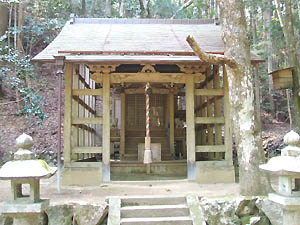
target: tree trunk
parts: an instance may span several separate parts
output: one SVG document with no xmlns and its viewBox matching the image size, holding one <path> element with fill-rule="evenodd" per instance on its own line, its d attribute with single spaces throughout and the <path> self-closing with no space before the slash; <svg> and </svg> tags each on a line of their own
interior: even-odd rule
<svg viewBox="0 0 300 225">
<path fill-rule="evenodd" d="M 8 26 L 9 9 L 7 4 L 3 3 L 0 2 L 0 37 L 5 34 L 6 31 Z M 4 95 L 2 87 L 2 80 L 0 77 L 0 97 Z"/>
<path fill-rule="evenodd" d="M 86 4 L 86 0 L 81 0 L 81 13 L 83 17 L 86 17 L 87 15 Z"/>
<path fill-rule="evenodd" d="M 1 3 L 0 1 L 0 36 L 4 35 L 7 29 L 8 25 L 9 13 L 9 8 L 8 8 L 9 6 L 5 3 Z"/>
<path fill-rule="evenodd" d="M 289 117 L 290 129 L 292 129 L 292 116 L 290 102 L 290 98 L 289 89 L 286 89 L 287 103 L 288 113 Z"/>
<path fill-rule="evenodd" d="M 18 30 L 19 32 L 17 36 L 17 50 L 20 52 L 24 53 L 23 42 L 22 44 L 23 36 L 21 32 L 20 32 L 22 29 L 24 21 L 24 10 L 26 6 L 24 2 L 20 2 L 19 4 L 18 13 Z"/>
<path fill-rule="evenodd" d="M 270 1 L 268 0 L 264 0 L 263 18 L 264 30 L 264 39 L 268 42 L 265 46 L 265 52 L 267 56 L 267 73 L 273 72 L 274 68 L 273 67 L 273 55 L 272 57 L 273 49 L 273 45 L 271 39 L 271 23 L 272 13 L 271 9 L 272 5 Z M 270 110 L 272 117 L 273 118 L 274 118 L 276 114 L 274 101 L 272 93 L 274 93 L 273 82 L 272 76 L 268 76 L 268 97 L 270 105 Z"/>
<path fill-rule="evenodd" d="M 276 9 L 284 35 L 286 44 L 286 46 L 288 53 L 288 62 L 290 67 L 294 67 L 293 72 L 293 96 L 295 111 L 295 116 L 296 128 L 299 134 L 300 130 L 300 100 L 298 92 L 300 85 L 299 86 L 300 78 L 300 65 L 296 49 L 297 44 L 294 31 L 294 25 L 292 11 L 291 0 L 285 0 L 285 16 L 282 15 L 280 4 L 280 0 L 275 0 L 275 3 Z"/>
<path fill-rule="evenodd" d="M 9 16 L 8 27 L 11 27 L 12 19 L 13 4 L 10 4 L 9 9 Z M 7 37 L 8 46 L 10 46 L 10 40 L 11 36 L 9 31 L 8 33 L 8 39 Z"/>
<path fill-rule="evenodd" d="M 257 125 L 255 119 L 255 108 L 253 84 L 253 77 L 251 72 L 250 53 L 250 48 L 247 33 L 247 28 L 245 16 L 244 7 L 242 0 L 218 0 L 221 12 L 221 17 L 224 31 L 225 57 L 232 57 L 236 63 L 234 67 L 226 65 L 228 73 L 229 94 L 231 104 L 233 125 L 236 144 L 238 152 L 240 192 L 243 195 L 259 195 L 264 194 L 271 189 L 267 176 L 259 170 L 259 165 L 265 163 L 261 137 L 261 131 Z"/>
<path fill-rule="evenodd" d="M 119 16 L 122 18 L 124 15 L 124 0 L 119 0 Z"/>
<path fill-rule="evenodd" d="M 106 0 L 106 5 L 105 10 L 106 16 L 111 16 L 112 15 L 111 6 L 111 0 Z"/>
<path fill-rule="evenodd" d="M 141 18 L 148 18 L 150 15 L 148 7 L 149 0 L 139 0 L 141 12 Z"/>
</svg>

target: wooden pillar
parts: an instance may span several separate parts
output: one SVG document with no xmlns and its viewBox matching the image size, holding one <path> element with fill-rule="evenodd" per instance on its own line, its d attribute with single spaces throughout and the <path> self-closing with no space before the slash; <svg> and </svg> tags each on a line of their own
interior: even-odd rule
<svg viewBox="0 0 300 225">
<path fill-rule="evenodd" d="M 70 63 L 66 63 L 65 68 L 65 99 L 64 120 L 64 163 L 66 164 L 70 163 L 71 159 L 71 139 L 72 119 L 72 84 L 73 68 L 72 70 L 73 65 Z"/>
<path fill-rule="evenodd" d="M 103 137 L 102 146 L 102 174 L 103 182 L 109 182 L 110 180 L 110 79 L 109 74 L 105 73 L 103 75 L 103 102 L 102 100 L 103 108 L 103 125 L 102 123 L 103 128 L 102 139 Z"/>
<path fill-rule="evenodd" d="M 213 145 L 214 143 L 214 139 L 213 128 L 214 124 L 208 124 L 207 127 L 208 132 L 207 133 L 207 144 L 209 145 Z M 213 117 L 213 97 L 209 96 L 207 96 L 207 117 Z M 207 77 L 208 79 L 206 87 L 208 89 L 212 89 L 213 87 L 213 80 L 209 78 L 215 75 L 212 72 L 212 66 L 209 66 L 207 70 Z M 209 152 L 208 155 L 208 159 L 210 160 L 214 160 L 214 152 Z"/>
<path fill-rule="evenodd" d="M 79 127 L 78 141 L 78 145 L 82 147 L 83 145 L 84 147 L 84 129 L 80 128 Z M 79 66 L 79 74 L 77 75 L 81 76 L 81 79 L 79 83 L 79 89 L 84 89 L 84 84 L 82 83 L 83 73 L 83 66 L 81 63 Z M 79 105 L 78 112 L 79 118 L 84 118 L 84 109 L 82 105 L 80 103 Z M 78 153 L 78 160 L 83 160 L 84 158 L 84 153 L 80 153 L 79 155 Z M 84 97 L 83 96 L 79 96 L 79 97 L 82 101 Z"/>
<path fill-rule="evenodd" d="M 124 158 L 125 154 L 125 141 L 126 135 L 125 137 L 125 132 L 126 126 L 125 128 L 126 121 L 125 117 L 126 109 L 126 97 L 125 93 L 121 93 L 120 95 L 121 101 L 121 122 L 120 145 L 120 160 L 122 160 Z"/>
<path fill-rule="evenodd" d="M 224 139 L 225 143 L 225 160 L 230 161 L 232 161 L 232 129 L 231 125 L 230 108 L 229 92 L 228 85 L 228 80 L 227 75 L 226 68 L 223 64 L 223 75 L 224 83 L 223 81 L 224 89 L 224 114 L 225 120 L 224 131 L 225 135 Z"/>
<path fill-rule="evenodd" d="M 186 136 L 187 144 L 187 162 L 188 176 L 188 180 L 195 180 L 196 178 L 196 168 L 195 139 L 195 128 L 194 99 L 194 78 L 192 74 L 187 74 L 186 77 L 186 112 L 187 138 Z"/>
<path fill-rule="evenodd" d="M 169 129 L 169 134 L 170 152 L 172 157 L 175 157 L 175 148 L 174 144 L 175 140 L 174 141 L 175 136 L 174 123 L 175 123 L 174 116 L 174 95 L 173 93 L 169 93 L 168 98 L 169 96 L 169 122 L 170 126 Z"/>
<path fill-rule="evenodd" d="M 72 135 L 71 139 L 72 149 L 73 147 L 77 147 L 79 146 L 78 139 L 79 128 L 75 126 L 73 126 L 72 129 Z M 77 64 L 73 69 L 73 85 L 72 83 L 73 89 L 78 89 L 79 87 L 79 77 L 78 72 L 79 68 Z M 72 102 L 72 117 L 79 117 L 79 110 L 78 112 L 79 103 L 73 99 Z M 75 154 L 71 153 L 71 159 L 74 160 L 78 160 L 79 158 L 79 154 Z M 77 73 L 76 71 L 77 69 Z"/>
</svg>

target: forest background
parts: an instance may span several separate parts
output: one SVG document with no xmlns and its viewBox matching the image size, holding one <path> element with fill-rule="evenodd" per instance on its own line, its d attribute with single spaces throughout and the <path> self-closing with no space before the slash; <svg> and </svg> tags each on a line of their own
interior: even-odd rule
<svg viewBox="0 0 300 225">
<path fill-rule="evenodd" d="M 48 139 L 40 142 L 37 148 L 50 150 L 44 143 L 54 142 L 51 147 L 55 152 L 56 100 L 56 76 L 41 76 L 41 71 L 30 63 L 30 59 L 40 51 L 55 38 L 72 13 L 79 17 L 139 18 L 166 18 L 180 19 L 213 18 L 218 24 L 220 11 L 215 0 L 23 0 L 0 0 L 0 110 L 1 121 L 6 122 L 8 126 L 0 126 L 2 134 L 0 138 L 1 147 L 6 141 L 6 146 L 12 149 L 14 139 L 8 141 L 3 132 L 12 132 L 18 129 L 7 130 L 11 120 L 15 122 L 14 126 L 22 130 Z M 293 23 L 291 24 L 297 44 L 294 46 L 299 58 L 300 30 L 300 1 L 296 0 L 244 0 L 245 5 L 248 33 L 251 46 L 251 51 L 267 61 L 265 63 L 261 63 L 257 70 L 253 69 L 257 113 L 262 116 L 263 126 L 269 123 L 289 123 L 290 129 L 295 126 L 293 110 L 293 95 L 292 90 L 288 89 L 277 91 L 273 89 L 272 77 L 267 73 L 290 66 L 288 60 L 289 52 L 284 34 L 284 20 L 286 16 L 292 17 Z M 36 125 L 43 123 L 43 127 L 51 128 L 44 132 Z M 292 13 L 287 13 L 286 2 L 290 2 Z M 53 141 L 49 140 L 49 136 L 45 136 L 45 132 L 53 136 Z M 27 123 L 22 119 L 28 118 Z M 18 132 L 10 137 L 17 136 Z"/>
</svg>

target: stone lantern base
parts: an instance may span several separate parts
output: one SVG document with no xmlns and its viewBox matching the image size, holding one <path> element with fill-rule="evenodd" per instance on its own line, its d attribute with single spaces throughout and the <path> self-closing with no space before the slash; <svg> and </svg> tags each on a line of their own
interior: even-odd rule
<svg viewBox="0 0 300 225">
<path fill-rule="evenodd" d="M 299 225 L 300 217 L 300 197 L 289 197 L 281 195 L 274 193 L 270 193 L 269 195 L 269 199 L 274 202 L 279 204 L 283 211 L 283 225 Z"/>
<path fill-rule="evenodd" d="M 26 198 L 24 198 L 24 200 L 20 198 L 16 201 L 7 201 L 0 204 L 0 212 L 4 215 L 13 218 L 14 223 L 12 224 L 17 225 L 40 225 L 43 219 L 42 220 L 43 213 L 45 210 L 49 205 L 49 200 L 40 200 L 40 201 L 36 203 L 32 203 L 28 204 Z"/>
</svg>

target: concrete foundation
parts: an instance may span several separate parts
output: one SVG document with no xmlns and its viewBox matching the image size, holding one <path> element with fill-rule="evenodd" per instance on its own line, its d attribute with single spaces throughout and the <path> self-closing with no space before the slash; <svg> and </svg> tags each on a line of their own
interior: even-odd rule
<svg viewBox="0 0 300 225">
<path fill-rule="evenodd" d="M 197 183 L 205 184 L 220 183 L 234 183 L 235 181 L 235 177 L 234 168 L 232 164 L 232 163 L 225 161 L 197 161 L 196 164 L 196 179 Z"/>
<path fill-rule="evenodd" d="M 152 175 L 171 176 L 175 176 L 182 177 L 186 176 L 187 172 L 187 169 L 186 162 L 182 161 L 177 162 L 171 161 L 166 161 L 164 162 L 155 162 L 151 163 L 151 168 L 150 166 L 151 173 Z M 117 162 L 115 163 L 111 163 L 111 171 L 112 175 L 125 176 L 130 176 L 130 175 L 146 173 L 146 168 L 145 164 L 137 162 L 136 163 L 130 162 Z"/>
<path fill-rule="evenodd" d="M 101 167 L 97 168 L 92 168 L 94 167 L 89 168 L 74 167 L 70 168 L 64 168 L 62 174 L 62 185 L 67 186 L 93 186 L 100 185 L 102 182 L 102 169 Z"/>
</svg>

